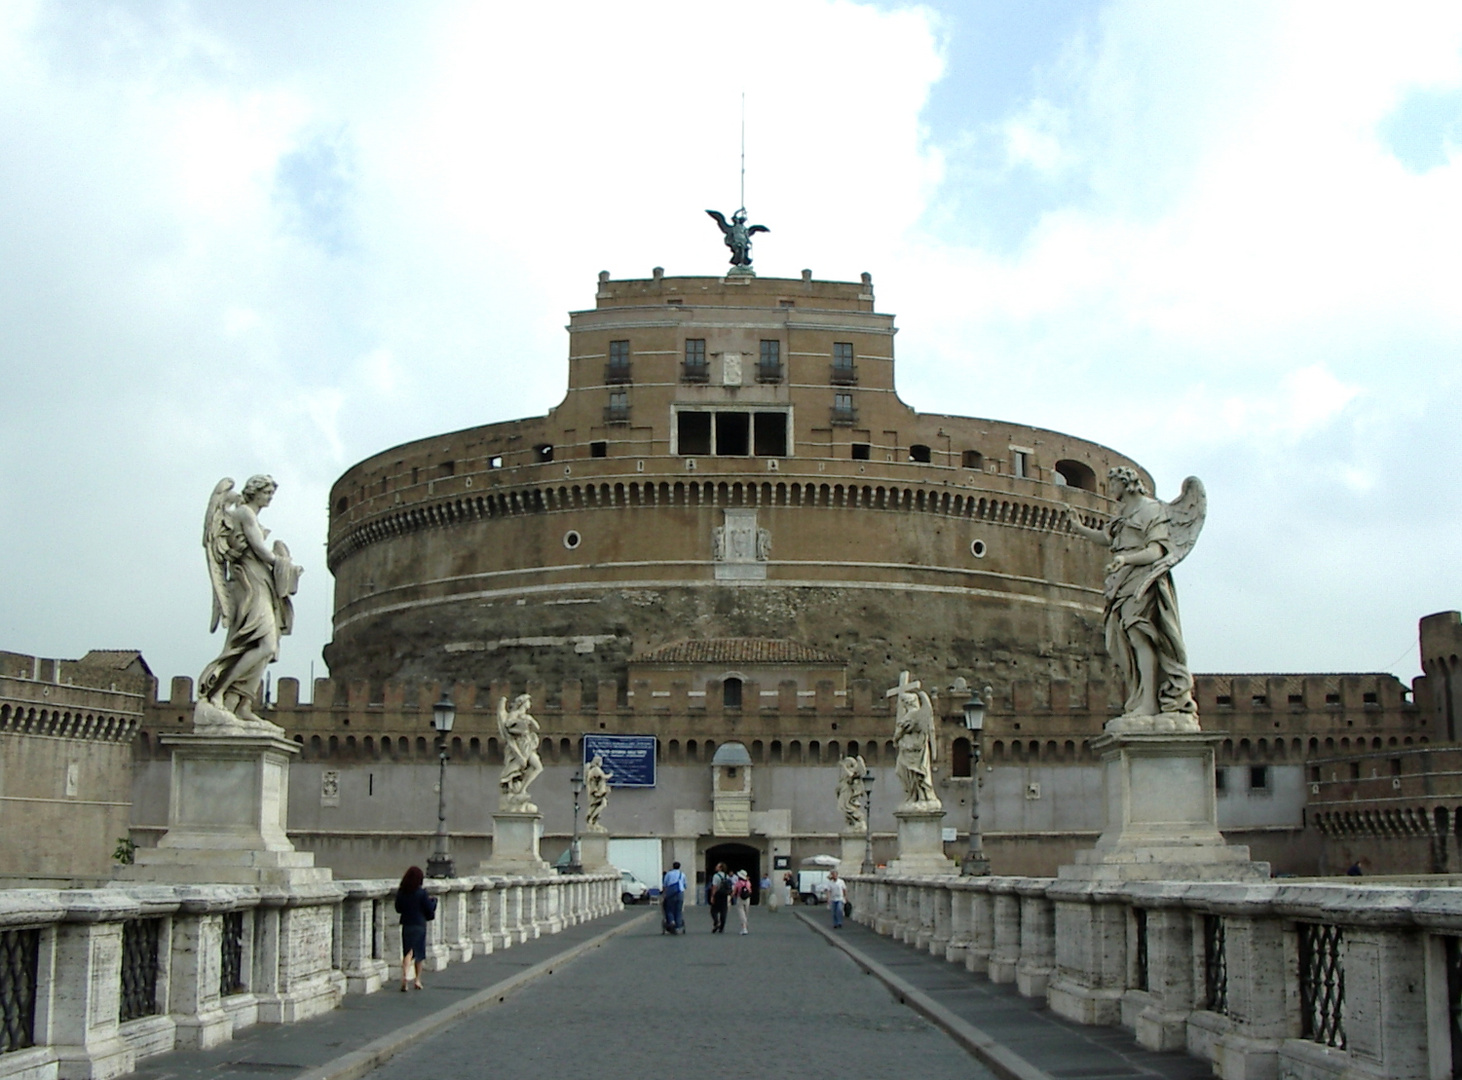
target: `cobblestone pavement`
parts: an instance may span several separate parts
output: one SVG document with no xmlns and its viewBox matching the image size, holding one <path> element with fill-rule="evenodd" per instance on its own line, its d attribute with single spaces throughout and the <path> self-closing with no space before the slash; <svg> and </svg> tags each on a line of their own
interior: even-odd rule
<svg viewBox="0 0 1462 1080">
<path fill-rule="evenodd" d="M 890 991 L 789 913 L 752 908 L 750 935 L 739 936 L 734 912 L 724 935 L 711 935 L 705 908 L 687 910 L 687 935 L 662 936 L 657 922 L 640 925 L 497 1005 L 401 1053 L 369 1076 L 374 1080 L 453 1080 L 503 1074 L 518 1080 L 551 1080 L 592 1074 L 596 1080 L 779 1072 L 803 1080 L 906 1076 L 929 1080 L 993 1080 L 993 1075 L 939 1029 L 894 999 Z"/>
</svg>

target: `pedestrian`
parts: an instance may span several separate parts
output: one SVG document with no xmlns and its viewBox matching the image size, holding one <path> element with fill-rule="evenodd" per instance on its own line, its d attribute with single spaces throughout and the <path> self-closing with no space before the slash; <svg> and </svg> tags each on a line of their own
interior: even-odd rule
<svg viewBox="0 0 1462 1080">
<path fill-rule="evenodd" d="M 795 903 L 796 891 L 794 887 L 795 883 L 794 875 L 791 871 L 787 871 L 784 875 L 782 884 L 784 901 L 790 908 Z"/>
<path fill-rule="evenodd" d="M 769 873 L 764 872 L 760 882 L 760 893 L 765 899 L 770 911 L 777 911 L 779 906 L 777 895 L 772 885 L 772 880 Z"/>
<path fill-rule="evenodd" d="M 745 935 L 749 934 L 748 922 L 749 908 L 751 903 L 752 889 L 747 871 L 743 869 L 738 871 L 732 882 L 732 891 L 731 902 L 737 907 L 740 926 L 740 934 Z"/>
<path fill-rule="evenodd" d="M 724 933 L 732 879 L 725 862 L 717 864 L 715 872 L 708 887 L 708 894 L 714 933 Z"/>
<path fill-rule="evenodd" d="M 395 910 L 400 915 L 402 943 L 402 971 L 401 992 L 407 992 L 414 964 L 414 987 L 419 990 L 425 989 L 420 979 L 426 952 L 426 923 L 435 919 L 437 901 L 425 891 L 423 870 L 411 865 L 403 876 L 395 898 Z"/>
<path fill-rule="evenodd" d="M 675 861 L 671 869 L 663 875 L 662 886 L 663 930 L 667 933 L 684 933 L 683 908 L 687 882 L 679 861 Z"/>
<path fill-rule="evenodd" d="M 846 883 L 838 875 L 837 870 L 829 872 L 828 887 L 828 898 L 831 909 L 833 929 L 842 929 L 847 893 Z"/>
</svg>

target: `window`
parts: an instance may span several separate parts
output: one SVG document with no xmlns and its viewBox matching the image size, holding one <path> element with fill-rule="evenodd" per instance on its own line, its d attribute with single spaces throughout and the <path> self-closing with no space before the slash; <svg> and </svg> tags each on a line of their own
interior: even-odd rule
<svg viewBox="0 0 1462 1080">
<path fill-rule="evenodd" d="M 971 743 L 969 739 L 964 737 L 960 737 L 953 740 L 951 758 L 951 775 L 955 777 L 970 777 L 972 773 L 972 760 Z"/>
<path fill-rule="evenodd" d="M 911 461 L 918 463 L 930 463 L 932 455 L 930 447 L 923 444 L 912 444 L 909 449 L 909 456 Z"/>
<path fill-rule="evenodd" d="M 747 456 L 750 452 L 750 413 L 722 411 L 714 413 L 715 421 L 715 451 L 718 456 Z"/>
<path fill-rule="evenodd" d="M 1269 789 L 1269 767 L 1265 765 L 1252 765 L 1249 769 L 1249 785 L 1251 791 L 1265 791 Z"/>
<path fill-rule="evenodd" d="M 1349 778 L 1354 781 L 1358 781 L 1361 777 L 1361 765 L 1359 761 L 1349 762 Z"/>
<path fill-rule="evenodd" d="M 1254 707 L 1267 707 L 1269 702 L 1266 694 L 1254 694 L 1251 699 L 1251 705 Z"/>
<path fill-rule="evenodd" d="M 1024 478 L 1030 476 L 1030 455 L 1028 451 L 1011 449 L 1011 471 L 1014 476 Z"/>
<path fill-rule="evenodd" d="M 494 455 L 487 458 L 487 468 L 495 470 L 503 467 L 503 459 L 501 455 Z"/>
<path fill-rule="evenodd" d="M 723 707 L 737 709 L 742 708 L 743 682 L 739 677 L 729 677 L 723 680 Z"/>
<path fill-rule="evenodd" d="M 712 429 L 712 413 L 706 412 L 680 411 L 677 415 L 677 445 L 678 453 L 686 456 L 708 455 L 712 453 L 711 433 Z"/>
<path fill-rule="evenodd" d="M 785 414 L 777 412 L 758 412 L 753 415 L 754 442 L 753 451 L 757 457 L 785 457 L 787 452 L 786 425 Z"/>
<path fill-rule="evenodd" d="M 1288 695 L 1288 704 L 1292 706 L 1298 705 L 1303 707 L 1304 703 L 1304 697 L 1302 693 L 1292 693 Z"/>
<path fill-rule="evenodd" d="M 1327 692 L 1325 696 L 1325 704 L 1328 706 L 1339 706 L 1341 703 L 1339 692 Z"/>
<path fill-rule="evenodd" d="M 1064 459 L 1055 462 L 1053 479 L 1055 483 L 1088 491 L 1096 491 L 1097 486 L 1095 473 L 1090 467 L 1079 461 Z"/>
<path fill-rule="evenodd" d="M 1363 705 L 1369 707 L 1376 707 L 1379 705 L 1378 692 L 1365 692 L 1363 695 Z"/>
<path fill-rule="evenodd" d="M 611 384 L 626 383 L 630 382 L 630 359 L 629 342 L 625 340 L 610 341 L 608 364 L 606 370 L 606 382 Z"/>
<path fill-rule="evenodd" d="M 1215 783 L 1215 791 L 1221 795 L 1227 792 L 1227 783 L 1226 778 L 1227 770 L 1223 767 L 1216 767 L 1214 775 Z"/>
<path fill-rule="evenodd" d="M 709 378 L 705 339 L 687 339 L 685 343 L 684 363 L 682 373 L 682 380 L 688 382 L 707 382 Z"/>
<path fill-rule="evenodd" d="M 1402 775 L 1402 760 L 1399 758 L 1394 758 L 1390 760 L 1390 771 L 1392 776 L 1398 776 Z"/>
<path fill-rule="evenodd" d="M 590 454 L 591 458 L 607 458 L 608 441 L 598 440 L 590 442 Z"/>
<path fill-rule="evenodd" d="M 839 342 L 833 345 L 831 380 L 834 384 L 852 384 L 858 382 L 854 363 L 853 343 Z"/>
<path fill-rule="evenodd" d="M 629 419 L 629 407 L 627 390 L 610 391 L 609 398 L 609 403 L 605 410 L 605 422 L 610 423 L 627 423 Z"/>
<path fill-rule="evenodd" d="M 871 448 L 869 443 L 861 442 L 851 443 L 851 458 L 854 460 L 870 460 L 871 452 Z"/>
<path fill-rule="evenodd" d="M 983 471 L 984 467 L 983 455 L 979 451 L 973 450 L 966 450 L 962 452 L 962 468 L 979 471 Z"/>
<path fill-rule="evenodd" d="M 856 413 L 854 409 L 852 392 L 839 392 L 834 394 L 831 419 L 833 424 L 852 424 L 856 419 Z"/>
<path fill-rule="evenodd" d="M 1231 695 L 1225 694 L 1216 695 L 1216 705 L 1223 707 L 1232 707 L 1232 699 Z"/>
<path fill-rule="evenodd" d="M 554 461 L 554 448 L 552 444 L 537 444 L 534 448 L 535 461 L 542 463 Z"/>
<path fill-rule="evenodd" d="M 348 497 L 340 497 L 336 503 L 335 510 L 337 514 L 344 514 L 348 508 Z"/>
<path fill-rule="evenodd" d="M 437 474 L 439 478 L 450 477 L 455 474 L 455 461 L 445 461 L 439 463 L 437 467 Z"/>
<path fill-rule="evenodd" d="M 757 377 L 758 382 L 780 382 L 782 378 L 782 372 L 780 356 L 780 342 L 776 340 L 761 340 L 760 345 L 760 350 Z"/>
</svg>

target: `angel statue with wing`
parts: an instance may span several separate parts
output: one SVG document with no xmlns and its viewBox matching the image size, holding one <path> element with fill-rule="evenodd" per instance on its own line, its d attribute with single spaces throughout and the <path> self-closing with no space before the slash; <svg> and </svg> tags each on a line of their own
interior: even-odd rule
<svg viewBox="0 0 1462 1080">
<path fill-rule="evenodd" d="M 1127 695 L 1123 715 L 1108 722 L 1107 731 L 1199 731 L 1198 718 L 1171 570 L 1191 552 L 1206 518 L 1206 492 L 1197 477 L 1186 478 L 1178 498 L 1169 504 L 1150 496 L 1135 469 L 1117 466 L 1107 472 L 1119 502 L 1119 511 L 1104 530 L 1092 529 L 1077 521 L 1076 512 L 1068 506 L 1072 530 L 1082 536 L 1109 546 L 1113 556 L 1105 568 L 1105 646 L 1123 673 Z"/>
<path fill-rule="evenodd" d="M 199 702 L 195 712 L 195 727 L 230 728 L 282 733 L 282 729 L 260 717 L 262 680 L 267 665 L 277 659 L 280 637 L 292 632 L 293 612 L 291 597 L 296 593 L 302 568 L 293 563 L 287 546 L 280 540 L 268 545 L 269 531 L 259 524 L 258 514 L 271 503 L 277 484 L 270 476 L 257 474 L 247 481 L 241 493 L 235 493 L 232 478 L 221 479 L 210 497 L 205 518 L 203 541 L 213 592 L 211 632 L 223 624 L 227 635 L 221 653 L 202 672 L 199 682 Z"/>
<path fill-rule="evenodd" d="M 836 787 L 838 806 L 844 817 L 847 831 L 865 832 L 867 821 L 865 811 L 866 787 L 864 777 L 867 772 L 865 760 L 861 755 L 848 755 L 840 760 L 840 775 Z"/>
<path fill-rule="evenodd" d="M 723 233 L 724 242 L 731 251 L 731 265 L 746 273 L 750 273 L 751 257 L 751 237 L 758 232 L 770 232 L 769 228 L 761 225 L 746 226 L 747 212 L 742 208 L 734 212 L 731 222 L 727 222 L 721 212 L 707 209 L 706 213 L 714 219 Z"/>
</svg>

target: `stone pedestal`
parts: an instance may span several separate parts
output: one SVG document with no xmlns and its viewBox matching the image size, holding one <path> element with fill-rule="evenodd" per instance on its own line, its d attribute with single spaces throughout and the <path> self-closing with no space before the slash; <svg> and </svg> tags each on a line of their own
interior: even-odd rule
<svg viewBox="0 0 1462 1080">
<path fill-rule="evenodd" d="M 135 863 L 118 871 L 121 880 L 179 883 L 209 883 L 287 886 L 329 883 L 332 871 L 314 866 L 314 854 L 296 851 L 286 834 L 289 763 L 301 749 L 294 742 L 268 734 L 182 734 L 159 738 L 172 752 L 168 830 L 153 849 L 138 849 Z"/>
<path fill-rule="evenodd" d="M 1093 749 L 1102 756 L 1106 818 L 1104 830 L 1093 849 L 1077 853 L 1075 865 L 1060 867 L 1058 877 L 1080 880 L 1121 882 L 1137 880 L 1234 881 L 1268 880 L 1269 864 L 1251 862 L 1247 846 L 1229 846 L 1217 828 L 1214 777 L 1214 747 L 1226 737 L 1224 733 L 1199 732 L 1191 733 L 1108 733 L 1093 741 Z"/>
<path fill-rule="evenodd" d="M 607 832 L 586 832 L 580 836 L 580 865 L 585 873 L 594 873 L 615 872 L 615 868 L 608 861 L 608 846 L 609 836 Z"/>
<path fill-rule="evenodd" d="M 539 845 L 542 833 L 542 814 L 535 812 L 527 813 L 521 812 L 499 811 L 493 814 L 494 829 L 492 854 L 489 859 L 481 864 L 481 874 L 534 877 L 551 873 L 553 868 L 540 856 Z"/>
<path fill-rule="evenodd" d="M 936 810 L 900 809 L 893 813 L 898 822 L 898 858 L 887 867 L 890 874 L 904 876 L 947 875 L 958 874 L 957 864 L 945 855 L 942 834 L 945 811 L 941 808 Z"/>
<path fill-rule="evenodd" d="M 860 872 L 867 850 L 867 842 L 865 833 L 861 831 L 848 831 L 841 834 L 841 849 L 840 853 L 841 863 L 839 868 L 840 876 Z"/>
</svg>

